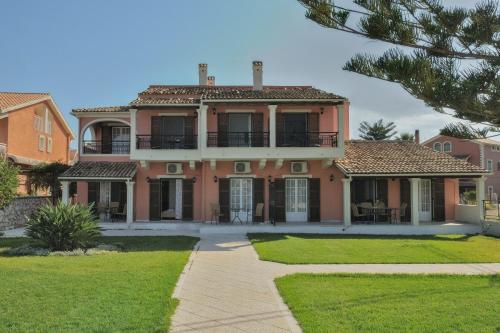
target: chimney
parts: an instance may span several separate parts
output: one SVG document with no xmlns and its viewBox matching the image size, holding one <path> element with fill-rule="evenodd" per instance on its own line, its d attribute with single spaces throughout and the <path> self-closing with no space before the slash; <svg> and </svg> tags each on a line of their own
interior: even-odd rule
<svg viewBox="0 0 500 333">
<path fill-rule="evenodd" d="M 415 132 L 414 137 L 415 143 L 420 144 L 420 140 L 419 129 L 416 129 Z"/>
<path fill-rule="evenodd" d="M 210 86 L 215 86 L 215 76 L 208 76 L 207 81 L 207 85 Z"/>
<path fill-rule="evenodd" d="M 201 63 L 203 64 L 199 64 L 199 85 L 207 85 L 207 64 Z"/>
<path fill-rule="evenodd" d="M 262 61 L 253 61 L 253 89 L 256 90 L 262 90 L 263 88 L 263 65 Z"/>
</svg>

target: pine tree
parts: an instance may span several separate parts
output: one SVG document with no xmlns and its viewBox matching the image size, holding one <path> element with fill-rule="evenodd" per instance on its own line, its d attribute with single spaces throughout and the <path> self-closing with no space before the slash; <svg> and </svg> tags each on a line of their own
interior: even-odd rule
<svg viewBox="0 0 500 333">
<path fill-rule="evenodd" d="M 376 123 L 371 124 L 366 121 L 361 122 L 359 127 L 360 137 L 365 140 L 388 140 L 398 132 L 394 131 L 396 125 L 392 122 L 384 123 L 382 119 L 379 119 Z"/>
<path fill-rule="evenodd" d="M 399 84 L 408 92 L 439 112 L 450 114 L 458 118 L 493 126 L 497 131 L 500 126 L 500 12 L 497 0 L 486 0 L 476 3 L 474 8 L 470 9 L 455 6 L 446 8 L 439 0 L 353 0 L 354 8 L 347 8 L 335 5 L 334 0 L 298 0 L 307 10 L 306 17 L 325 27 L 392 44 L 397 46 L 378 56 L 367 54 L 357 54 L 344 65 L 345 70 Z"/>
<path fill-rule="evenodd" d="M 473 139 L 484 138 L 488 136 L 489 130 L 488 128 L 478 129 L 466 125 L 461 123 L 451 123 L 444 126 L 440 131 L 440 135 L 449 136 L 462 139 Z"/>
</svg>

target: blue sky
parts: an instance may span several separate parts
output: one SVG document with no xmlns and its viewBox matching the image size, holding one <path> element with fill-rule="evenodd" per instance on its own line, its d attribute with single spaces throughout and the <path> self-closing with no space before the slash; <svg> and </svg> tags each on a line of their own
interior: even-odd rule
<svg viewBox="0 0 500 333">
<path fill-rule="evenodd" d="M 208 63 L 209 75 L 216 76 L 216 84 L 252 84 L 251 60 L 264 61 L 264 83 L 310 85 L 348 97 L 351 102 L 351 136 L 356 138 L 359 122 L 363 120 L 374 121 L 380 118 L 394 121 L 401 132 L 419 128 L 424 139 L 433 136 L 444 123 L 454 121 L 451 117 L 440 115 L 412 97 L 396 85 L 342 71 L 341 66 L 356 52 L 382 53 L 389 46 L 320 27 L 304 17 L 304 9 L 293 0 L 210 0 L 159 1 L 103 0 L 70 1 L 66 0 L 35 1 L 17 0 L 0 3 L 2 41 L 0 45 L 0 91 L 50 92 L 75 131 L 77 127 L 76 119 L 69 114 L 71 108 L 126 104 L 150 84 L 197 84 L 197 63 Z M 468 3 L 464 0 L 457 3 Z"/>
</svg>

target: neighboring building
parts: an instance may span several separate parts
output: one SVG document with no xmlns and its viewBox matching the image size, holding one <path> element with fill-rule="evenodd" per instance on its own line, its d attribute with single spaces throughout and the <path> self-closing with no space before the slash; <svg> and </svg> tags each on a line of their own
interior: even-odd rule
<svg viewBox="0 0 500 333">
<path fill-rule="evenodd" d="M 60 177 L 63 184 L 63 200 L 69 200 L 69 183 L 77 182 L 77 202 L 95 203 L 102 218 L 107 220 L 112 209 L 129 222 L 181 220 L 210 221 L 220 206 L 220 222 L 256 222 L 274 219 L 279 222 L 343 222 L 348 225 L 356 211 L 351 204 L 378 202 L 392 209 L 385 216 L 397 214 L 396 220 L 400 220 L 399 209 L 405 207 L 402 220 L 416 224 L 420 222 L 454 220 L 455 206 L 458 202 L 458 176 L 476 177 L 478 187 L 482 186 L 484 170 L 414 143 L 391 141 L 377 142 L 349 141 L 349 102 L 346 98 L 308 86 L 262 86 L 262 62 L 253 62 L 253 86 L 216 86 L 213 77 L 207 77 L 207 66 L 199 65 L 199 85 L 174 86 L 153 84 L 127 106 L 74 109 L 72 114 L 79 119 L 79 162 Z M 368 216 L 355 216 L 358 220 L 372 218 Z"/>
<path fill-rule="evenodd" d="M 442 135 L 438 135 L 422 143 L 435 151 L 447 153 L 459 159 L 467 161 L 481 168 L 487 170 L 489 174 L 486 179 L 485 184 L 485 192 L 486 198 L 490 200 L 498 197 L 500 193 L 500 142 L 490 139 L 461 139 Z M 472 179 L 462 178 L 460 181 L 460 194 L 468 190 L 473 190 L 475 185 Z"/>
<path fill-rule="evenodd" d="M 18 190 L 19 194 L 26 194 L 30 192 L 30 185 L 26 173 L 32 166 L 40 163 L 57 161 L 69 164 L 69 145 L 74 136 L 69 126 L 50 95 L 46 93 L 34 93 L 0 92 L 0 152 L 4 151 L 4 156 L 20 167 L 21 171 L 20 177 L 20 185 Z"/>
</svg>

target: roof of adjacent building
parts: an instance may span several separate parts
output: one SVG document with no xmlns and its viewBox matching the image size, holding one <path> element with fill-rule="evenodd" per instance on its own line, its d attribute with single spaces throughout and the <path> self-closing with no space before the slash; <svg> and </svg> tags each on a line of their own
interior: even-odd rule
<svg viewBox="0 0 500 333">
<path fill-rule="evenodd" d="M 118 162 L 96 161 L 82 161 L 77 163 L 64 172 L 59 178 L 62 179 L 101 179 L 99 178 L 108 179 L 130 179 L 134 177 L 137 169 L 137 166 L 135 162 Z"/>
<path fill-rule="evenodd" d="M 450 175 L 465 174 L 478 175 L 485 174 L 488 172 L 466 161 L 457 159 L 448 154 L 434 151 L 428 147 L 411 142 L 405 141 L 375 141 L 354 140 L 345 142 L 345 157 L 335 163 L 346 175 Z"/>
<path fill-rule="evenodd" d="M 103 107 L 83 108 L 78 108 L 71 110 L 75 113 L 81 113 L 90 112 L 94 113 L 94 112 L 98 113 L 115 112 L 128 112 L 129 106 L 106 106 L 108 107 Z"/>
<path fill-rule="evenodd" d="M 457 138 L 465 142 L 470 142 L 478 144 L 483 144 L 496 146 L 500 146 L 500 141 L 495 140 L 490 138 L 468 139 L 463 139 Z M 439 134 L 435 136 L 421 143 L 425 145 L 431 142 L 440 138 L 455 138 L 453 137 Z"/>
<path fill-rule="evenodd" d="M 44 100 L 50 98 L 50 94 L 46 93 L 34 93 L 12 92 L 0 92 L 0 112 L 13 108 L 34 102 Z"/>
</svg>

